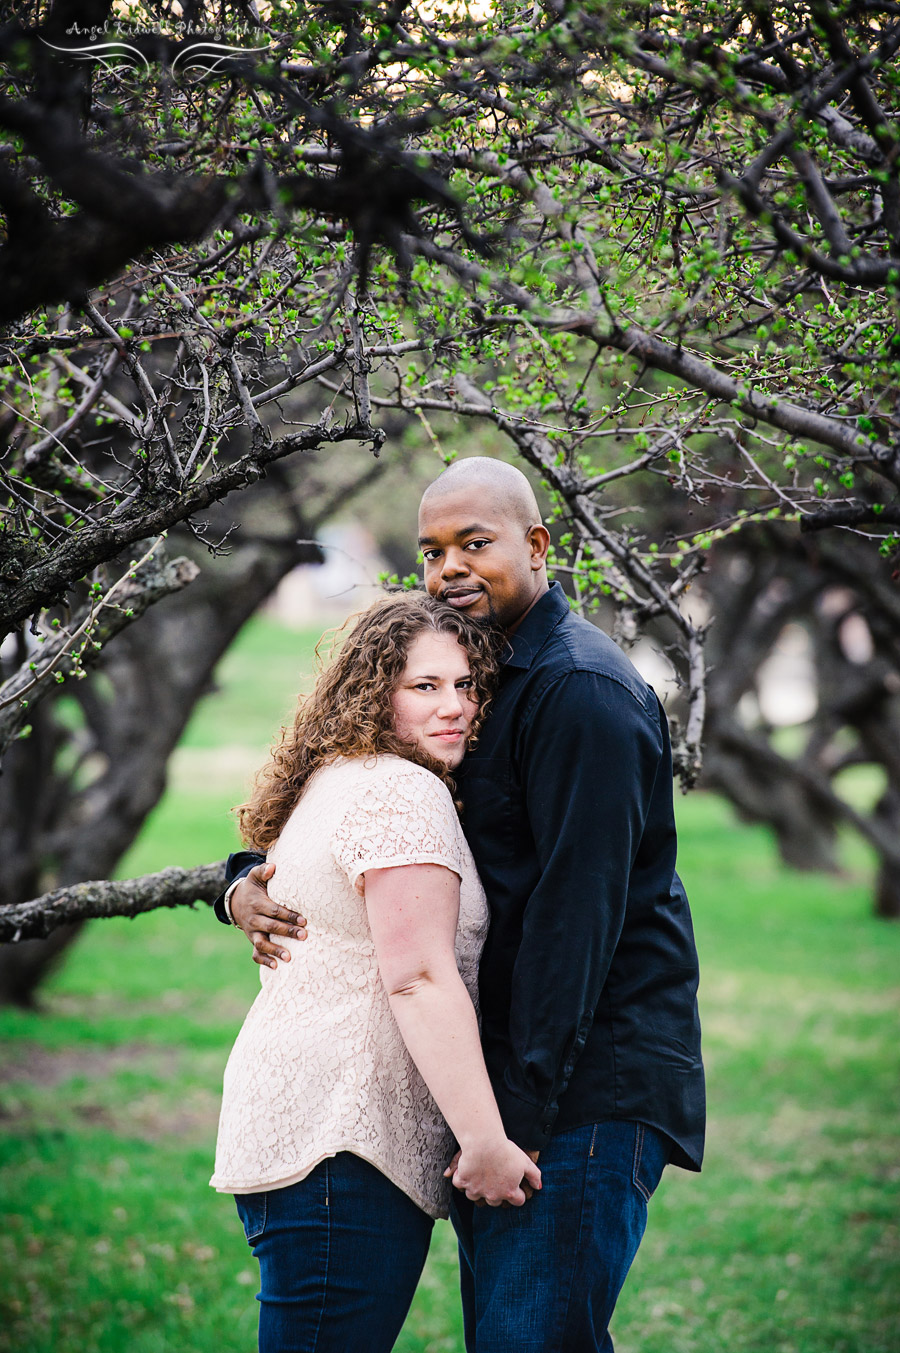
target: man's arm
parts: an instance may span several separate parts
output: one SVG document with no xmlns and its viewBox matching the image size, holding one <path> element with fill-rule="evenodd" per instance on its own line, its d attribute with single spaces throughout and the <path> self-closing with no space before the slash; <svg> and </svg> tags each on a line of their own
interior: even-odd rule
<svg viewBox="0 0 900 1353">
<path fill-rule="evenodd" d="M 225 868 L 226 887 L 213 904 L 214 914 L 221 924 L 232 925 L 232 917 L 230 913 L 230 896 L 235 882 L 248 875 L 251 868 L 258 864 L 264 863 L 265 859 L 263 855 L 250 851 L 240 851 L 228 855 Z"/>
<path fill-rule="evenodd" d="M 526 718 L 518 753 L 522 788 L 542 874 L 525 907 L 521 942 L 513 969 L 510 1014 L 512 1055 L 495 1089 L 507 1131 L 525 1150 L 539 1150 L 548 1143 L 562 1095 L 589 1033 L 623 925 L 631 871 L 663 756 L 663 739 L 655 699 L 650 709 L 614 679 L 590 672 L 575 672 L 551 682 Z"/>
</svg>

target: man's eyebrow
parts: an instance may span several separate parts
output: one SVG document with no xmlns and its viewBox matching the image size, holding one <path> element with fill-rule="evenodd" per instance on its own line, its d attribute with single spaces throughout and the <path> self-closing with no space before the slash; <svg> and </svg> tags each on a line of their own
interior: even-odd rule
<svg viewBox="0 0 900 1353">
<path fill-rule="evenodd" d="M 493 534 L 496 529 L 476 523 L 471 525 L 467 526 L 456 532 L 456 538 L 459 539 L 472 534 Z M 437 543 L 433 537 L 427 536 L 420 536 L 417 543 L 421 546 L 429 546 Z"/>
</svg>

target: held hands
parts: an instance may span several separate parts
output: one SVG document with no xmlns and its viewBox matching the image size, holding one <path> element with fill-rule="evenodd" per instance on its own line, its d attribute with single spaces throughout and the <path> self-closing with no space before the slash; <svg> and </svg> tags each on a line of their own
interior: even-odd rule
<svg viewBox="0 0 900 1353">
<path fill-rule="evenodd" d="M 268 896 L 266 884 L 275 872 L 275 864 L 256 865 L 237 885 L 231 896 L 230 909 L 235 925 L 242 930 L 253 945 L 253 962 L 276 969 L 278 959 L 290 961 L 290 952 L 272 941 L 271 936 L 281 935 L 303 940 L 307 939 L 306 918 L 272 901 Z"/>
<path fill-rule="evenodd" d="M 527 1154 L 505 1137 L 488 1142 L 468 1144 L 458 1152 L 444 1174 L 477 1205 L 521 1207 L 541 1186 L 541 1173 L 536 1164 L 537 1153 Z"/>
</svg>

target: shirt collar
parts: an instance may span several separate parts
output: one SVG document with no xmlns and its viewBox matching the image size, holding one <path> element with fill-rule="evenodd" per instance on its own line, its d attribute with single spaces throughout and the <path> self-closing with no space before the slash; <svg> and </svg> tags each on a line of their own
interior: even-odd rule
<svg viewBox="0 0 900 1353">
<path fill-rule="evenodd" d="M 568 600 L 559 583 L 554 581 L 546 592 L 527 614 L 517 630 L 508 638 L 506 647 L 500 658 L 504 666 L 527 669 L 553 630 L 569 612 Z"/>
</svg>

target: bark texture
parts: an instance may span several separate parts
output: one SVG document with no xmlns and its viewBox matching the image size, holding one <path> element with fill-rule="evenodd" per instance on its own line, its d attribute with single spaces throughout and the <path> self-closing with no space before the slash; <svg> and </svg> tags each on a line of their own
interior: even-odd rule
<svg viewBox="0 0 900 1353">
<path fill-rule="evenodd" d="M 133 917 L 163 907 L 193 906 L 198 902 L 212 903 L 223 889 L 225 861 L 188 870 L 173 867 L 141 878 L 121 881 L 92 881 L 53 891 L 28 902 L 12 906 L 0 906 L 0 943 L 13 944 L 29 939 L 44 939 L 61 926 L 69 927 L 89 919 L 117 916 Z"/>
</svg>

